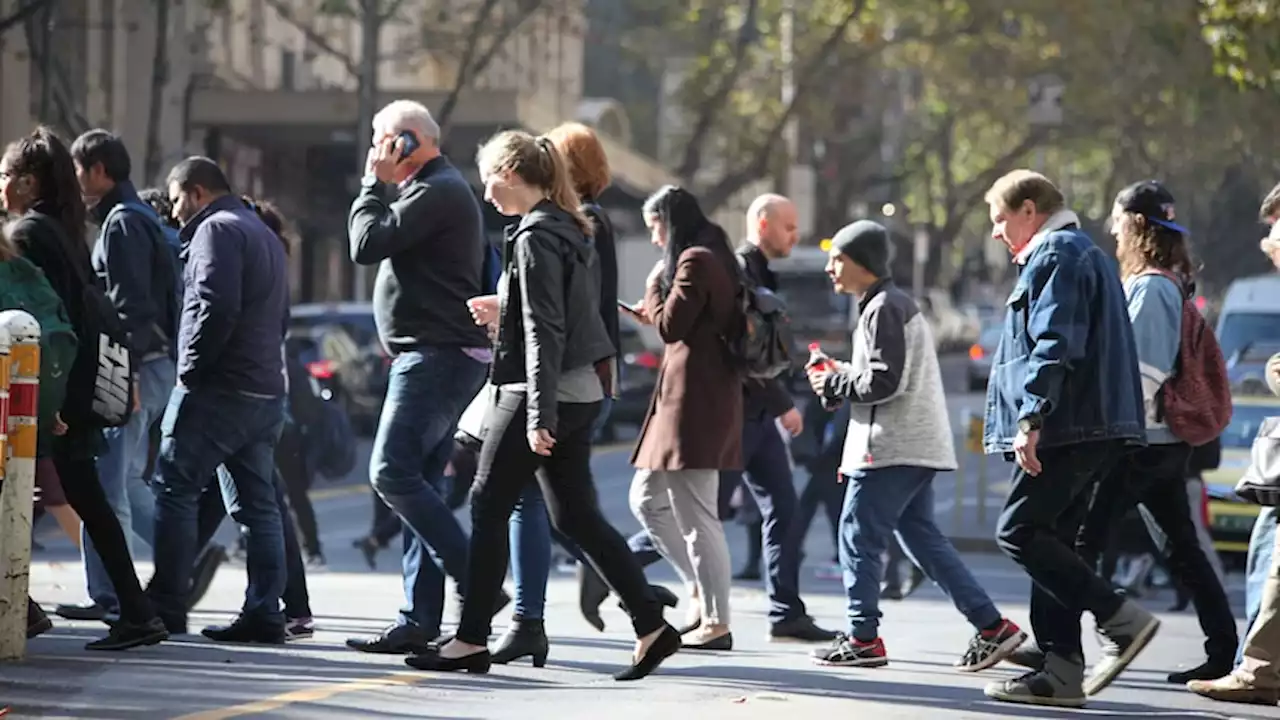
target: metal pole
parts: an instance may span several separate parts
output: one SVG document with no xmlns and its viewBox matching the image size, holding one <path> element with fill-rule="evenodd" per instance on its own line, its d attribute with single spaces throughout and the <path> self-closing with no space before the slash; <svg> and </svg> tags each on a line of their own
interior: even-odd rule
<svg viewBox="0 0 1280 720">
<path fill-rule="evenodd" d="M 964 491 L 966 482 L 965 473 L 966 462 L 965 453 L 961 453 L 955 476 L 955 494 L 953 510 L 952 530 L 953 534 L 958 534 L 962 528 L 963 519 Z M 962 413 L 962 425 L 967 435 L 970 422 L 970 411 L 966 408 Z"/>
<path fill-rule="evenodd" d="M 0 312 L 0 476 L 4 477 L 0 491 L 0 661 L 23 660 L 26 647 L 26 605 L 28 597 L 34 488 L 40 358 L 38 323 L 30 314 L 15 310 Z"/>
</svg>

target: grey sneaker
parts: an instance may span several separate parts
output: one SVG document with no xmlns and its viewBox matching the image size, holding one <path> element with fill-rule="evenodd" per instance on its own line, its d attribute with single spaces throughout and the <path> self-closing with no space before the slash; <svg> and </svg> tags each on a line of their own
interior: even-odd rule
<svg viewBox="0 0 1280 720">
<path fill-rule="evenodd" d="M 1086 698 L 1083 688 L 1084 663 L 1081 657 L 1068 658 L 1052 653 L 1044 655 L 1044 667 L 1016 678 L 989 683 L 983 692 L 987 697 L 1004 702 L 1045 706 L 1079 708 L 1085 706 Z"/>
<path fill-rule="evenodd" d="M 1110 685 L 1128 666 L 1147 645 L 1154 636 L 1160 625 L 1160 620 L 1132 600 L 1126 600 L 1113 617 L 1098 624 L 1099 641 L 1102 647 L 1101 657 L 1093 667 L 1084 685 L 1085 693 L 1090 696 L 1097 694 Z"/>
</svg>

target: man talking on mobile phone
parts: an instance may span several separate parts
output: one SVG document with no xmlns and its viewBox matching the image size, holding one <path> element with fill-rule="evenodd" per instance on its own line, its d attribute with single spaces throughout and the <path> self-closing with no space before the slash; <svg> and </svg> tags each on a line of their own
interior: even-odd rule
<svg viewBox="0 0 1280 720">
<path fill-rule="evenodd" d="M 439 636 L 444 598 L 444 572 L 455 579 L 464 593 L 468 539 L 441 495 L 444 472 L 453 450 L 453 437 L 459 418 L 483 384 L 491 356 L 487 332 L 472 320 L 466 300 L 484 294 L 485 229 L 481 209 L 470 184 L 439 150 L 439 127 L 422 104 L 399 99 L 376 113 L 361 191 L 350 209 L 348 224 L 351 259 L 359 265 L 378 265 L 372 304 L 380 340 L 393 360 L 386 395 L 370 458 L 369 475 L 372 487 L 403 521 L 408 538 L 403 565 L 406 602 L 397 621 L 373 638 L 351 638 L 347 645 L 359 651 L 398 654 L 423 651 Z M 430 547 L 440 559 L 443 574 L 426 550 Z"/>
</svg>

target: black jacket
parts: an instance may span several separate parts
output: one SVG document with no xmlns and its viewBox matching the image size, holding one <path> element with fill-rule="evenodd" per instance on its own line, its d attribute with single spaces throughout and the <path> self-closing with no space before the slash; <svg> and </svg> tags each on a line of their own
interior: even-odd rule
<svg viewBox="0 0 1280 720">
<path fill-rule="evenodd" d="M 393 354 L 420 346 L 489 347 L 489 339 L 484 329 L 475 325 L 466 303 L 468 299 L 484 294 L 483 269 L 486 243 L 482 212 L 474 191 L 459 171 L 442 155 L 428 162 L 400 188 L 367 178 L 347 217 L 351 259 L 359 265 L 380 265 L 372 295 L 376 323 L 383 346 Z"/>
<path fill-rule="evenodd" d="M 554 434 L 557 424 L 557 387 L 561 372 L 595 364 L 616 354 L 599 313 L 598 281 L 596 277 L 597 254 L 570 214 L 545 200 L 507 231 L 503 249 L 504 271 L 498 292 L 500 300 L 497 344 L 491 380 L 494 385 L 526 382 L 528 396 L 527 429 L 548 429 Z"/>
<path fill-rule="evenodd" d="M 93 216 L 101 227 L 92 252 L 93 267 L 99 283 L 115 307 L 128 338 L 135 363 L 139 364 L 149 356 L 161 354 L 176 358 L 176 331 L 178 324 L 175 290 L 176 269 L 159 223 L 149 215 L 137 210 L 123 210 L 112 215 L 112 210 L 122 203 L 140 205 L 141 201 L 131 182 L 125 181 L 117 184 L 93 209 Z"/>
<path fill-rule="evenodd" d="M 617 306 L 618 294 L 618 272 L 615 239 L 613 227 L 604 209 L 597 205 L 593 199 L 586 198 L 583 209 L 595 228 L 590 240 L 596 251 L 598 258 L 599 277 L 600 313 L 609 338 L 615 349 L 620 351 L 620 328 L 619 311 Z"/>
<path fill-rule="evenodd" d="M 289 293 L 285 252 L 282 241 L 239 197 L 225 195 L 215 199 L 186 223 L 180 233 L 183 246 L 185 295 L 179 332 L 177 378 L 189 388 L 211 388 L 278 397 L 286 395 L 282 345 L 289 318 Z"/>
<path fill-rule="evenodd" d="M 744 419 L 776 418 L 795 408 L 794 400 L 781 378 L 775 378 L 766 380 L 749 378 L 744 381 Z M 747 243 L 738 253 L 746 275 L 755 285 L 776 292 L 778 287 L 775 274 L 768 268 L 768 260 L 760 249 L 754 245 Z"/>
<path fill-rule="evenodd" d="M 55 209 L 44 203 L 38 203 L 9 227 L 10 237 L 24 257 L 42 270 L 62 302 L 78 338 L 86 338 L 84 295 L 87 285 L 94 282 L 84 237 L 67 238 Z M 66 457 L 93 458 L 101 448 L 102 435 L 100 427 L 70 421 L 68 434 L 54 438 L 53 454 Z M 90 417 L 93 394 L 92 386 L 83 384 L 92 381 L 92 374 L 74 371 L 68 375 L 67 394 L 62 407 L 64 419 Z"/>
</svg>

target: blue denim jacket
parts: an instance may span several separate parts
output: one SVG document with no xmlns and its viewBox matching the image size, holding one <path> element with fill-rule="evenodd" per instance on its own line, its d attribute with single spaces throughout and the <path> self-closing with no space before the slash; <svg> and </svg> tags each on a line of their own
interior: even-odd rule
<svg viewBox="0 0 1280 720">
<path fill-rule="evenodd" d="M 1101 440 L 1118 439 L 1145 443 L 1142 393 L 1134 338 L 1116 262 L 1101 251 L 1075 223 L 1051 229 L 1035 240 L 1007 302 L 1004 330 L 992 364 L 985 410 L 984 449 L 987 454 L 1011 453 L 1019 419 L 1039 412 L 1044 418 L 1038 448 Z"/>
</svg>

